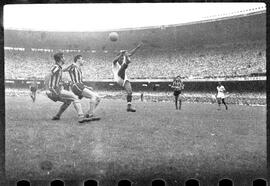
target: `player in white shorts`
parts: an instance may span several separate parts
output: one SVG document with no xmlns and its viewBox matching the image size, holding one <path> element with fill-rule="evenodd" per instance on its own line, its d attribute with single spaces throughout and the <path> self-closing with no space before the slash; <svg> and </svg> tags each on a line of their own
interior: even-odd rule
<svg viewBox="0 0 270 186">
<path fill-rule="evenodd" d="M 114 81 L 116 82 L 122 87 L 126 90 L 127 94 L 127 111 L 130 112 L 136 112 L 136 109 L 131 107 L 132 95 L 132 89 L 130 81 L 128 78 L 128 76 L 126 74 L 126 70 L 129 64 L 130 63 L 131 63 L 130 57 L 140 48 L 142 44 L 139 44 L 137 47 L 129 51 L 123 50 L 121 50 L 117 57 L 113 60 L 112 69 L 114 77 Z"/>
<path fill-rule="evenodd" d="M 217 94 L 216 96 L 219 107 L 220 110 L 220 106 L 221 102 L 225 105 L 226 110 L 228 110 L 228 107 L 225 102 L 225 94 L 226 90 L 222 84 L 220 83 L 222 82 L 218 82 L 217 90 Z"/>
</svg>

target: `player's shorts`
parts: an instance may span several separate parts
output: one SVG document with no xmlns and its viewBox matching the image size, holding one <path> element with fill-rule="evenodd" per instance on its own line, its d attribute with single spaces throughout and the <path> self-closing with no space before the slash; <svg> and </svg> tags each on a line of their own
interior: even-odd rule
<svg viewBox="0 0 270 186">
<path fill-rule="evenodd" d="M 68 91 L 63 89 L 61 90 L 60 91 L 59 95 L 58 95 L 51 91 L 47 91 L 46 94 L 48 98 L 55 102 L 59 101 L 62 102 L 69 102 L 78 100 L 77 96 L 73 93 L 70 91 Z"/>
<path fill-rule="evenodd" d="M 31 92 L 36 92 L 37 90 L 37 88 L 35 87 L 30 87 Z"/>
<path fill-rule="evenodd" d="M 80 83 L 75 83 L 71 85 L 71 89 L 74 94 L 78 96 L 80 97 L 78 98 L 82 98 L 82 94 L 83 90 L 85 87 L 86 86 Z"/>
<path fill-rule="evenodd" d="M 217 98 L 220 99 L 224 99 L 225 97 L 224 93 L 218 93 Z"/>
<path fill-rule="evenodd" d="M 181 90 L 178 90 L 174 91 L 174 96 L 179 96 L 181 94 Z"/>
<path fill-rule="evenodd" d="M 124 87 L 126 81 L 128 81 L 128 79 L 123 79 L 119 76 L 118 75 L 116 79 L 115 77 L 115 81 L 121 86 Z"/>
<path fill-rule="evenodd" d="M 60 101 L 60 96 L 59 96 L 55 94 L 50 91 L 47 91 L 46 94 L 48 98 L 55 102 Z M 61 101 L 62 101 L 62 100 L 61 99 Z"/>
</svg>

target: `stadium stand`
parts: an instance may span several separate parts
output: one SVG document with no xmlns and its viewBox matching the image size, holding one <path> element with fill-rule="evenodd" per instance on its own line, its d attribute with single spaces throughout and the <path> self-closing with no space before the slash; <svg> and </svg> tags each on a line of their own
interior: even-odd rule
<svg viewBox="0 0 270 186">
<path fill-rule="evenodd" d="M 234 43 L 219 45 L 206 46 L 195 48 L 179 50 L 151 50 L 143 49 L 133 56 L 133 62 L 128 70 L 129 78 L 140 79 L 152 79 L 171 78 L 179 74 L 183 77 L 188 78 L 203 78 L 226 77 L 250 76 L 257 73 L 258 74 L 266 72 L 266 44 L 262 41 L 255 41 L 257 42 Z M 19 51 L 5 50 L 5 71 L 6 79 L 30 78 L 34 76 L 39 78 L 43 78 L 50 68 L 53 63 L 52 52 L 26 51 Z M 96 53 L 88 52 L 76 52 L 64 53 L 68 64 L 72 63 L 73 57 L 78 53 L 82 54 L 87 62 L 83 68 L 83 70 L 86 80 L 99 80 L 112 79 L 111 64 L 112 60 L 114 57 L 113 53 L 105 53 L 102 51 L 97 51 Z"/>
<path fill-rule="evenodd" d="M 133 61 L 128 70 L 129 77 L 136 79 L 169 79 L 177 75 L 190 79 L 199 78 L 234 77 L 253 76 L 264 75 L 266 72 L 266 23 L 265 18 L 266 14 L 264 10 L 263 12 L 253 13 L 249 15 L 234 16 L 220 19 L 214 19 L 209 21 L 192 23 L 181 25 L 172 25 L 160 27 L 143 28 L 122 30 L 118 31 L 120 38 L 116 43 L 109 41 L 108 36 L 109 32 L 54 32 L 34 31 L 12 30 L 5 30 L 5 79 L 30 78 L 34 76 L 42 79 L 53 63 L 52 53 L 63 49 L 68 63 L 72 63 L 72 59 L 77 53 L 82 54 L 87 62 L 83 70 L 85 80 L 97 80 L 112 79 L 111 63 L 117 52 L 122 49 L 131 49 L 141 41 L 145 44 L 133 57 Z"/>
</svg>

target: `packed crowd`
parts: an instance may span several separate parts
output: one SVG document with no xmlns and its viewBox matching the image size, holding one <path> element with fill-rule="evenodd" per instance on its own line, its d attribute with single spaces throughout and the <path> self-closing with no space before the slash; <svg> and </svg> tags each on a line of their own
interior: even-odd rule
<svg viewBox="0 0 270 186">
<path fill-rule="evenodd" d="M 141 48 L 132 58 L 132 62 L 127 70 L 129 77 L 136 79 L 138 78 L 143 79 L 147 78 L 151 79 L 160 78 L 171 78 L 177 75 L 187 78 L 229 77 L 244 76 L 248 76 L 253 73 L 262 73 L 266 72 L 266 46 L 265 42 L 259 41 L 257 42 L 252 42 L 217 45 L 206 46 L 186 49 L 176 49 L 164 50 Z M 49 70 L 53 63 L 53 52 L 21 51 L 11 51 L 5 50 L 5 79 L 30 78 L 35 77 L 42 79 Z M 97 51 L 95 53 L 89 52 L 81 52 L 86 62 L 83 68 L 83 72 L 86 80 L 93 80 L 112 79 L 113 75 L 111 69 L 112 61 L 116 54 L 111 52 Z M 65 53 L 66 64 L 71 64 L 74 56 L 79 53 Z"/>
</svg>

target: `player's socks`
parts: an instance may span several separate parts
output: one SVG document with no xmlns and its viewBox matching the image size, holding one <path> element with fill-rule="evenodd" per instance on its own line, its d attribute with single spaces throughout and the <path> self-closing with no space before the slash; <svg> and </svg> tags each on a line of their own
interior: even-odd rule
<svg viewBox="0 0 270 186">
<path fill-rule="evenodd" d="M 79 101 L 80 100 L 75 100 L 77 101 L 73 101 L 73 103 L 74 107 L 77 112 L 79 117 L 84 116 L 81 105 Z"/>
<path fill-rule="evenodd" d="M 92 101 L 90 101 L 89 106 L 89 111 L 88 109 L 87 114 L 91 116 L 92 114 L 93 116 L 93 111 L 96 105 L 96 103 Z"/>
</svg>

